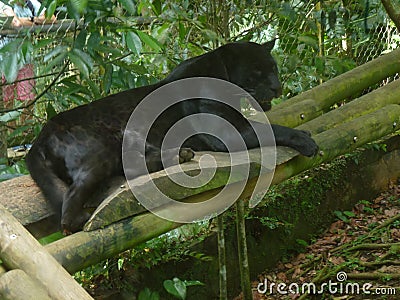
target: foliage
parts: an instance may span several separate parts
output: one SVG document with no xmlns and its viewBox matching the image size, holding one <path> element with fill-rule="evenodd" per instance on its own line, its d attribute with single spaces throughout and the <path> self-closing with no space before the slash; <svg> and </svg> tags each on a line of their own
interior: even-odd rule
<svg viewBox="0 0 400 300">
<path fill-rule="evenodd" d="M 8 165 L 4 160 L 0 160 L 0 182 L 3 181 L 17 177 L 28 174 L 28 172 L 24 161 L 19 161 L 11 165 Z"/>
<path fill-rule="evenodd" d="M 59 18 L 66 17 L 76 19 L 76 30 L 67 32 L 62 36 L 48 36 L 35 39 L 30 33 L 26 36 L 22 35 L 0 50 L 0 54 L 5 57 L 0 65 L 0 69 L 9 82 L 15 79 L 17 67 L 32 59 L 43 63 L 37 64 L 38 76 L 47 76 L 37 81 L 47 86 L 36 107 L 39 115 L 48 119 L 56 113 L 94 100 L 119 91 L 151 83 L 163 77 L 179 62 L 187 58 L 203 53 L 225 42 L 245 39 L 261 42 L 279 35 L 279 42 L 275 51 L 284 85 L 284 100 L 348 70 L 374 56 L 364 52 L 374 38 L 375 47 L 382 52 L 387 46 L 382 39 L 374 35 L 386 23 L 387 17 L 378 0 L 370 1 L 367 19 L 363 13 L 365 9 L 363 2 L 347 1 L 345 7 L 341 1 L 332 1 L 317 9 L 313 2 L 289 1 L 233 1 L 225 2 L 211 1 L 109 0 L 93 1 L 44 0 L 42 5 L 48 15 L 56 12 Z M 55 74 L 54 82 L 48 80 L 49 73 Z"/>
<path fill-rule="evenodd" d="M 148 288 L 145 288 L 140 292 L 138 296 L 138 300 L 159 300 L 160 298 L 159 293 L 155 292 L 156 291 L 152 291 Z"/>
<path fill-rule="evenodd" d="M 171 280 L 165 280 L 163 284 L 164 287 L 167 292 L 172 295 L 176 298 L 178 299 L 185 300 L 186 298 L 186 290 L 188 286 L 200 285 L 204 285 L 199 281 L 183 281 L 176 277 Z"/>
<path fill-rule="evenodd" d="M 165 280 L 163 284 L 164 288 L 170 295 L 174 296 L 174 298 L 184 300 L 186 299 L 186 295 L 187 287 L 191 286 L 195 286 L 204 285 L 201 281 L 183 281 L 176 277 L 171 280 Z M 140 292 L 138 296 L 138 300 L 159 300 L 160 296 L 158 292 L 152 291 L 147 287 Z"/>
</svg>

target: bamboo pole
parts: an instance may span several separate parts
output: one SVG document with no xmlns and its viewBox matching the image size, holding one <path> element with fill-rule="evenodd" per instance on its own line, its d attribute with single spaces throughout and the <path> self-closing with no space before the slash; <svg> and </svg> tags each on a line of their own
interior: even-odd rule
<svg viewBox="0 0 400 300">
<path fill-rule="evenodd" d="M 50 244 L 45 247 L 69 272 L 74 272 L 103 260 L 175 228 L 181 225 L 160 218 L 150 213 L 145 214 L 110 225 L 101 230 L 77 233 Z M 311 158 L 298 156 L 276 167 L 272 183 L 277 184 L 305 170 L 346 153 L 368 142 L 374 141 L 397 130 L 400 124 L 400 105 L 392 104 L 374 112 L 360 117 L 319 134 L 314 137 L 324 154 Z M 248 181 L 248 185 L 240 198 L 251 196 L 252 188 L 257 178 Z M 219 188 L 195 196 L 199 200 L 209 199 L 207 195 L 218 193 Z"/>
<path fill-rule="evenodd" d="M 267 114 L 268 117 L 278 113 L 279 110 L 285 110 L 289 107 L 305 100 L 313 100 L 317 102 L 320 109 L 328 110 L 334 104 L 347 98 L 351 97 L 369 87 L 384 80 L 388 77 L 400 72 L 400 48 L 353 69 L 330 80 L 316 87 L 290 99 L 274 107 Z M 297 119 L 297 123 L 293 124 L 278 124 L 294 127 L 313 119 L 312 114 L 305 114 L 305 118 Z M 294 115 L 300 115 L 302 111 L 298 111 Z M 272 124 L 274 120 L 272 116 L 271 120 Z"/>
<path fill-rule="evenodd" d="M 239 199 L 236 203 L 236 226 L 238 246 L 238 252 L 239 266 L 241 281 L 241 286 L 243 294 L 243 300 L 253 300 L 252 294 L 252 290 L 250 276 L 250 271 L 248 259 L 247 248 L 247 244 L 245 222 L 245 204 L 244 199 Z"/>
<path fill-rule="evenodd" d="M 219 284 L 220 300 L 226 300 L 228 299 L 227 292 L 227 277 L 226 260 L 225 237 L 224 232 L 225 234 L 223 218 L 224 220 L 224 214 L 220 214 L 222 215 L 217 216 L 217 227 L 218 247 L 218 251 L 219 273 Z"/>
<path fill-rule="evenodd" d="M 4 207 L 0 206 L 0 256 L 3 263 L 8 269 L 20 269 L 37 282 L 42 288 L 46 290 L 51 299 L 62 299 L 74 300 L 78 299 L 83 300 L 92 298 L 58 263 L 39 243 Z"/>
<path fill-rule="evenodd" d="M 16 269 L 7 272 L 0 277 L 0 299 L 5 300 L 52 300 L 47 293 L 42 287 L 23 271 L 18 269 Z"/>
<path fill-rule="evenodd" d="M 392 104 L 379 110 L 342 124 L 336 127 L 321 133 L 313 137 L 319 146 L 323 155 L 319 155 L 312 158 L 308 158 L 303 156 L 298 156 L 287 163 L 276 167 L 272 184 L 276 184 L 305 170 L 321 164 L 323 162 L 329 161 L 338 156 L 349 152 L 365 144 L 376 140 L 384 136 L 392 133 L 400 129 L 400 105 Z"/>
<path fill-rule="evenodd" d="M 317 134 L 349 121 L 366 114 L 370 113 L 390 104 L 400 104 L 400 80 L 396 80 L 359 98 L 356 99 L 351 102 L 340 107 L 310 121 L 297 127 L 297 129 L 307 130 L 314 134 Z"/>
</svg>

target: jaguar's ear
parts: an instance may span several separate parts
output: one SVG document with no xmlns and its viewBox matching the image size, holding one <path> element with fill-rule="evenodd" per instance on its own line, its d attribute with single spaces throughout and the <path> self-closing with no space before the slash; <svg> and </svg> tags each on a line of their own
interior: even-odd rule
<svg viewBox="0 0 400 300">
<path fill-rule="evenodd" d="M 268 52 L 272 52 L 271 51 L 275 45 L 276 39 L 276 38 L 272 40 L 262 44 L 262 45 Z"/>
</svg>

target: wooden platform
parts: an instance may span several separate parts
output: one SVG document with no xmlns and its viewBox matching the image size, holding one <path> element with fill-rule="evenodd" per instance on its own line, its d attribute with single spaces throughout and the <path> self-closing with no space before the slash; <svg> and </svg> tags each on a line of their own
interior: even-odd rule
<svg viewBox="0 0 400 300">
<path fill-rule="evenodd" d="M 52 231 L 56 230 L 56 226 L 51 217 L 53 213 L 47 202 L 30 176 L 22 176 L 0 183 L 0 203 L 37 237 L 47 234 Z M 181 165 L 183 172 L 192 176 L 200 173 L 201 169 L 213 168 L 203 164 L 200 168 L 199 159 L 204 154 L 213 156 L 217 164 L 216 172 L 211 181 L 205 185 L 195 189 L 181 187 L 173 182 L 166 173 L 180 173 L 174 166 L 162 171 L 151 174 L 151 177 L 142 177 L 135 180 L 134 184 L 145 190 L 154 183 L 162 190 L 167 193 L 175 200 L 182 200 L 204 192 L 223 187 L 227 184 L 231 167 L 230 155 L 226 153 L 198 152 L 192 161 Z M 110 181 L 108 185 L 100 189 L 95 198 L 104 199 L 100 206 L 95 212 L 85 228 L 87 230 L 93 230 L 128 217 L 142 213 L 146 210 L 134 197 L 125 179 L 120 176 Z M 239 163 L 247 164 L 246 156 L 250 155 L 249 174 L 237 174 L 229 183 L 234 183 L 271 173 L 273 166 L 265 166 L 261 168 L 258 154 L 260 149 L 253 149 L 248 152 L 238 153 L 244 157 Z M 297 151 L 284 147 L 278 147 L 276 164 L 280 165 L 298 155 Z M 99 203 L 90 202 L 88 209 L 97 207 Z M 273 148 L 264 147 L 263 150 L 273 154 Z"/>
</svg>

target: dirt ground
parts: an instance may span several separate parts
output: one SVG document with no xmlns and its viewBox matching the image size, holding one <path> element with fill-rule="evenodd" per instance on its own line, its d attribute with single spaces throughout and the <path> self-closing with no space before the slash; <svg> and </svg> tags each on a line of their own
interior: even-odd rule
<svg viewBox="0 0 400 300">
<path fill-rule="evenodd" d="M 372 201 L 360 201 L 351 211 L 335 212 L 338 220 L 331 224 L 330 228 L 320 236 L 316 237 L 311 244 L 305 247 L 305 251 L 282 261 L 273 269 L 267 270 L 253 283 L 253 299 L 272 299 L 276 300 L 285 299 L 400 299 L 400 182 L 392 184 L 388 190 Z M 241 294 L 235 300 L 243 299 Z"/>
</svg>

